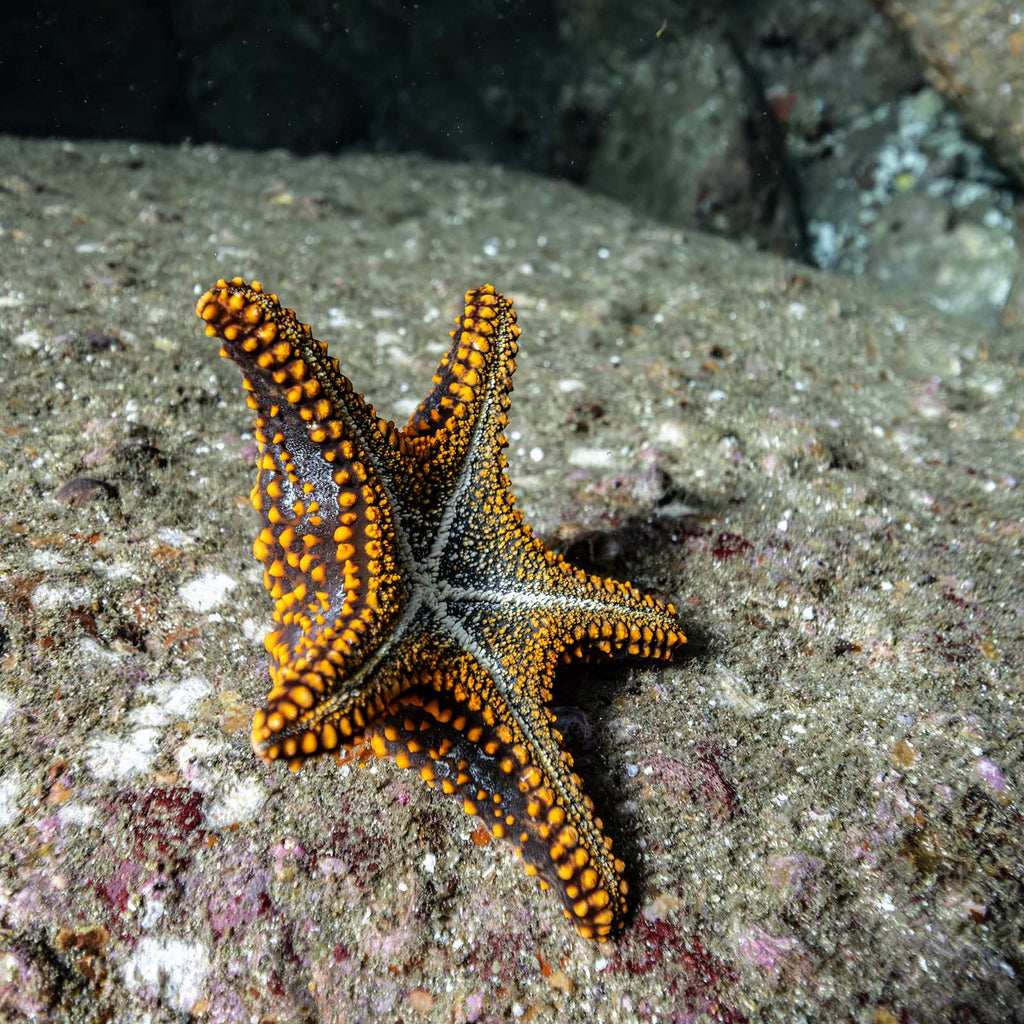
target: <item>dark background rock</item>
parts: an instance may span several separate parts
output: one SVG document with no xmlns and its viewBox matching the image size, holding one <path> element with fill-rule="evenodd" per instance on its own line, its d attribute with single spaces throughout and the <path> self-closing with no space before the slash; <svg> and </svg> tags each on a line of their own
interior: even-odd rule
<svg viewBox="0 0 1024 1024">
<path fill-rule="evenodd" d="M 977 137 L 1020 186 L 1024 184 L 1024 9 L 1012 0 L 876 0 L 877 6 L 887 15 L 920 61 L 930 82 L 962 112 L 969 131 Z"/>
<path fill-rule="evenodd" d="M 698 232 L 654 223 L 615 201 L 532 175 L 408 156 L 253 154 L 216 147 L 3 139 L 0 166 L 20 170 L 0 196 L 0 428 L 8 450 L 0 470 L 0 1021 L 70 1024 L 98 1021 L 422 1021 L 426 1024 L 567 1020 L 1007 1024 L 1019 1010 L 1024 914 L 1021 723 L 1024 349 L 1010 332 L 980 329 L 915 301 Z M 255 439 L 238 374 L 193 314 L 201 289 L 234 272 L 259 278 L 308 320 L 382 414 L 404 422 L 427 389 L 464 289 L 489 280 L 515 299 L 523 332 L 509 430 L 509 472 L 520 507 L 539 535 L 589 569 L 628 578 L 677 605 L 690 641 L 673 664 L 587 665 L 559 680 L 555 695 L 582 773 L 630 871 L 635 915 L 619 942 L 602 947 L 580 940 L 503 843 L 485 842 L 462 808 L 391 763 L 319 759 L 295 775 L 252 755 L 250 717 L 270 685 L 263 639 L 272 611 L 252 549 Z M 110 500 L 58 501 L 61 486 L 81 477 L 117 486 Z"/>
<path fill-rule="evenodd" d="M 313 0 L 303 3 L 191 1 L 153 8 L 105 0 L 93 5 L 46 2 L 14 9 L 0 38 L 0 56 L 7 84 L 0 130 L 29 135 L 211 142 L 258 150 L 403 152 L 524 169 L 577 182 L 621 200 L 652 218 L 733 238 L 923 297 L 945 310 L 985 324 L 999 322 L 1020 257 L 1012 225 L 1021 181 L 1021 32 L 1009 3 L 879 3 L 885 18 L 866 0 L 635 3 L 630 0 L 441 0 L 426 5 L 375 0 Z M 927 80 L 942 92 L 937 105 L 919 98 Z"/>
</svg>

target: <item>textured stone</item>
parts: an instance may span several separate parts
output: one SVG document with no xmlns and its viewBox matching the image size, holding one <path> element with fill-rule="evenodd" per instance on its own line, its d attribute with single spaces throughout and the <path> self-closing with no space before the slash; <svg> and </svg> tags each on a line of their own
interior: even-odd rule
<svg viewBox="0 0 1024 1024">
<path fill-rule="evenodd" d="M 703 1019 L 735 1022 L 862 1019 L 1009 1021 L 1019 1005 L 1021 816 L 1022 532 L 1021 336 L 987 330 L 702 234 L 650 225 L 616 203 L 533 177 L 413 159 L 301 159 L 209 149 L 3 140 L 0 161 L 39 187 L 5 195 L 0 317 L 4 459 L 0 519 L 0 733 L 3 737 L 0 1014 L 72 1022 L 88 1019 L 321 1020 Z M 475 845 L 471 819 L 389 764 L 321 761 L 287 780 L 249 753 L 248 715 L 265 692 L 266 599 L 250 554 L 253 440 L 234 372 L 195 331 L 192 308 L 206 282 L 234 272 L 265 279 L 304 308 L 383 414 L 406 419 L 443 349 L 451 295 L 488 278 L 513 297 L 525 324 L 542 313 L 548 329 L 523 336 L 509 436 L 510 478 L 535 530 L 574 561 L 663 594 L 675 603 L 690 641 L 673 667 L 567 672 L 555 702 L 583 709 L 589 728 L 576 762 L 628 864 L 637 913 L 616 946 L 581 941 L 496 844 Z M 118 500 L 67 504 L 52 495 L 79 475 L 108 481 Z M 216 606 L 190 606 L 179 591 L 193 580 L 237 580 Z M 414 989 L 434 997 L 430 1009 L 410 1008 Z M 606 456 L 573 464 L 568 453 L 583 448 Z M 145 458 L 118 454 L 142 440 Z"/>
</svg>

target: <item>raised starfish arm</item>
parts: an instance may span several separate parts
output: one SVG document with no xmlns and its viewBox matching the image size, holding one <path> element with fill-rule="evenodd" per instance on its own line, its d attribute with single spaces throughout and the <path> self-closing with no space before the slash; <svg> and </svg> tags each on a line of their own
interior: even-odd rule
<svg viewBox="0 0 1024 1024">
<path fill-rule="evenodd" d="M 402 435 L 424 467 L 427 479 L 442 499 L 457 484 L 465 465 L 500 459 L 502 471 L 505 463 L 500 451 L 507 443 L 502 431 L 508 422 L 508 411 L 520 331 L 511 301 L 488 284 L 466 293 L 464 313 L 455 319 L 456 329 L 451 331 L 452 343 L 433 376 L 433 389 L 413 413 Z"/>
<path fill-rule="evenodd" d="M 250 407 L 256 412 L 255 435 L 259 447 L 258 476 L 250 498 L 262 521 L 252 549 L 264 566 L 264 583 L 275 602 L 274 618 L 280 627 L 266 636 L 274 687 L 254 720 L 253 741 L 260 755 L 269 758 L 285 755 L 296 767 L 303 756 L 334 747 L 340 739 L 334 732 L 296 731 L 295 723 L 334 686 L 334 681 L 353 673 L 392 628 L 406 599 L 396 565 L 394 513 L 379 474 L 393 474 L 399 440 L 392 424 L 385 424 L 355 391 L 308 327 L 258 286 L 236 278 L 229 283 L 222 280 L 199 300 L 196 313 L 207 323 L 207 333 L 223 340 L 222 354 L 239 364 Z"/>
</svg>

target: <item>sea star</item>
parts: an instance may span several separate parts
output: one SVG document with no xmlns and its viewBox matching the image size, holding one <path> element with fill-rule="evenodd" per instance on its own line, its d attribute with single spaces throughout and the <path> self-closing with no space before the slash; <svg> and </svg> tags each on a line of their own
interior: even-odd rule
<svg viewBox="0 0 1024 1024">
<path fill-rule="evenodd" d="M 514 504 L 503 451 L 519 330 L 511 302 L 488 285 L 467 294 L 451 347 L 433 378 L 433 389 L 402 430 L 378 417 L 303 323 L 256 282 L 221 280 L 198 301 L 197 312 L 242 371 L 259 449 L 257 481 L 250 497 L 263 525 L 254 543 L 279 626 L 266 636 L 273 687 L 253 722 L 253 748 L 267 761 L 285 757 L 294 770 L 311 757 L 362 741 L 404 767 L 417 767 L 427 783 L 462 797 L 466 812 L 482 816 L 495 836 L 508 836 L 543 887 L 554 885 L 577 932 L 588 938 L 605 938 L 621 927 L 627 907 L 624 872 L 547 709 L 557 663 L 594 654 L 670 658 L 684 638 L 672 607 L 625 583 L 586 574 L 536 540 Z"/>
</svg>

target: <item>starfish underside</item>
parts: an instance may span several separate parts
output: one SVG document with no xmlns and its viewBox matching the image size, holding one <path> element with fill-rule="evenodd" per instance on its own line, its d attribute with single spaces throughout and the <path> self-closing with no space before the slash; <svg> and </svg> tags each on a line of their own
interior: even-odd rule
<svg viewBox="0 0 1024 1024">
<path fill-rule="evenodd" d="M 626 583 L 589 575 L 546 548 L 525 525 L 510 490 L 503 451 L 519 330 L 511 302 L 488 285 L 469 293 L 430 392 L 402 430 L 378 417 L 303 323 L 257 283 L 221 280 L 200 299 L 196 311 L 242 371 L 259 447 L 257 480 L 250 497 L 262 525 L 253 547 L 274 604 L 275 629 L 266 636 L 272 688 L 253 721 L 253 748 L 267 761 L 283 758 L 295 769 L 311 757 L 366 742 L 375 753 L 417 770 L 429 785 L 462 798 L 466 812 L 481 816 L 495 836 L 508 836 L 543 887 L 554 886 L 580 935 L 604 939 L 622 926 L 627 905 L 622 861 L 616 858 L 547 707 L 556 666 L 578 656 L 623 654 L 668 659 L 684 640 L 673 608 Z"/>
</svg>

